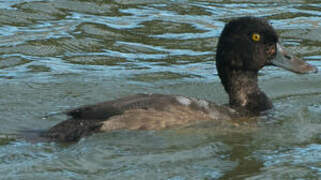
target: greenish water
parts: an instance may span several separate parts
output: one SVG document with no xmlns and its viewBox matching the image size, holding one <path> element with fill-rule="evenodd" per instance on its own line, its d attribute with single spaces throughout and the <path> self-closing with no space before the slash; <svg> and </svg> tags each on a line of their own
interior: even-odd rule
<svg viewBox="0 0 321 180">
<path fill-rule="evenodd" d="M 242 124 L 237 128 L 214 127 L 209 124 L 177 130 L 155 131 L 124 131 L 97 134 L 83 139 L 77 144 L 31 143 L 15 136 L 22 130 L 45 129 L 65 119 L 65 116 L 45 116 L 83 105 L 112 99 L 135 93 L 165 93 L 180 94 L 213 100 L 218 103 L 226 103 L 228 100 L 217 76 L 214 64 L 217 40 L 225 22 L 232 18 L 246 15 L 263 16 L 269 19 L 280 35 L 283 44 L 291 51 L 321 69 L 321 1 L 305 0 L 283 1 L 270 0 L 260 1 L 209 1 L 121 0 L 108 1 L 98 0 L 13 0 L 0 2 L 0 173 L 0 179 L 56 179 L 168 179 L 172 180 L 209 179 L 321 179 L 321 74 L 297 75 L 275 67 L 268 67 L 262 70 L 260 76 L 260 85 L 273 101 L 275 108 L 265 116 L 254 118 L 251 124 Z"/>
</svg>

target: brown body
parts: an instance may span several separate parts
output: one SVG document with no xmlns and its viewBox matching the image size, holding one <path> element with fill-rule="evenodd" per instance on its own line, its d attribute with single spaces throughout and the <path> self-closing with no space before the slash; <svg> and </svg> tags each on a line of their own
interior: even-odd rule
<svg viewBox="0 0 321 180">
<path fill-rule="evenodd" d="M 90 106 L 83 107 L 67 112 L 72 118 L 54 126 L 46 134 L 46 136 L 53 139 L 65 141 L 72 141 L 76 140 L 80 137 L 96 132 L 112 131 L 121 129 L 138 130 L 159 130 L 167 128 L 171 128 L 181 126 L 187 126 L 201 121 L 222 120 L 228 120 L 240 116 L 237 112 L 226 106 L 219 106 L 212 102 L 183 96 L 155 94 L 137 94 L 135 95 Z"/>
<path fill-rule="evenodd" d="M 182 96 L 170 96 L 154 94 L 155 95 L 145 95 L 148 96 L 155 96 L 155 104 L 159 100 L 163 100 L 162 108 L 158 106 L 154 107 L 152 106 L 148 108 L 132 109 L 127 110 L 120 115 L 114 116 L 105 121 L 100 129 L 102 131 L 108 131 L 120 129 L 139 130 L 159 130 L 167 128 L 171 128 L 179 126 L 185 126 L 196 123 L 196 122 L 223 119 L 230 119 L 235 115 L 233 110 L 227 107 L 219 107 L 214 104 L 210 102 L 193 98 L 189 98 Z"/>
</svg>

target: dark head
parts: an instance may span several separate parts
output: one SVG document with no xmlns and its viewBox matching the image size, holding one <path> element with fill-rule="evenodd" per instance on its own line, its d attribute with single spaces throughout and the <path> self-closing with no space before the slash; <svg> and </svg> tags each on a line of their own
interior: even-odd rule
<svg viewBox="0 0 321 180">
<path fill-rule="evenodd" d="M 278 42 L 278 36 L 276 32 L 268 22 L 262 18 L 248 17 L 243 17 L 230 21 L 224 28 L 218 42 L 216 58 L 216 64 L 219 76 L 225 89 L 229 95 L 230 99 L 230 105 L 234 107 L 239 107 L 256 114 L 261 111 L 271 108 L 272 104 L 264 93 L 259 90 L 257 83 L 257 74 L 260 69 L 267 65 L 276 65 L 297 73 L 315 72 L 316 68 L 288 54 L 281 46 Z"/>
<path fill-rule="evenodd" d="M 226 25 L 222 32 L 218 43 L 216 61 L 217 68 L 219 72 L 220 76 L 225 74 L 225 70 L 228 66 L 229 69 L 237 69 L 247 71 L 252 71 L 256 72 L 260 70 L 263 66 L 271 63 L 270 61 L 275 57 L 276 53 L 276 45 L 278 41 L 278 37 L 276 32 L 268 22 L 262 19 L 251 17 L 243 17 L 231 21 Z M 272 52 L 268 51 L 272 48 Z"/>
</svg>

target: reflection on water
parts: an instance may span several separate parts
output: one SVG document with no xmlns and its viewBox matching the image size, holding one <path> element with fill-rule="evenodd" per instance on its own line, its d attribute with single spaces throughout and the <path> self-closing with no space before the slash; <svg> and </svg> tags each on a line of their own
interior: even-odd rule
<svg viewBox="0 0 321 180">
<path fill-rule="evenodd" d="M 46 114 L 51 114 L 84 104 L 92 103 L 141 92 L 172 93 L 210 99 L 218 103 L 227 103 L 227 97 L 218 79 L 214 65 L 215 49 L 220 32 L 227 21 L 232 18 L 246 15 L 261 16 L 268 18 L 281 36 L 283 45 L 320 69 L 321 49 L 321 21 L 320 2 L 316 0 L 300 0 L 281 2 L 275 0 L 257 1 L 172 1 L 156 0 L 152 1 L 138 0 L 131 1 L 117 0 L 112 1 L 58 0 L 14 0 L 0 2 L 0 109 L 1 114 L 0 145 L 0 173 L 3 179 L 184 179 L 317 179 L 321 177 L 321 133 L 321 82 L 320 73 L 300 76 L 272 67 L 265 68 L 260 74 L 261 86 L 273 100 L 275 109 L 266 116 L 254 119 L 255 125 L 242 125 L 237 129 L 221 129 L 207 125 L 180 130 L 173 130 L 158 132 L 116 132 L 96 135 L 83 139 L 78 144 L 66 145 L 51 143 L 30 143 L 15 137 L 15 133 L 23 129 L 44 129 L 66 118 L 62 116 L 51 116 L 44 118 Z"/>
</svg>

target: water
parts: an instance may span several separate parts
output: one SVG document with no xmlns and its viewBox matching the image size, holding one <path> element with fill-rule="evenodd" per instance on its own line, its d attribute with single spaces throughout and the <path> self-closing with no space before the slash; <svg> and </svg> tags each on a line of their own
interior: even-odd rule
<svg viewBox="0 0 321 180">
<path fill-rule="evenodd" d="M 321 1 L 306 0 L 284 1 L 269 0 L 263 1 L 173 1 L 119 0 L 109 1 L 95 0 L 91 1 L 77 0 L 12 0 L 0 2 L 0 123 L 0 179 L 168 179 L 172 180 L 211 179 L 321 179 L 321 81 L 320 74 L 297 75 L 274 67 L 267 67 L 260 72 L 260 85 L 273 101 L 275 108 L 265 116 L 254 118 L 250 124 L 240 124 L 238 128 L 223 127 L 214 127 L 209 124 L 177 130 L 129 132 L 125 131 L 97 134 L 83 139 L 77 144 L 33 143 L 15 137 L 21 130 L 32 129 L 45 129 L 65 119 L 65 116 L 44 116 L 82 105 L 116 98 L 135 93 L 144 92 L 181 94 L 213 100 L 218 103 L 227 103 L 227 97 L 220 84 L 214 65 L 215 49 L 220 32 L 225 24 L 230 18 L 248 15 L 263 16 L 269 19 L 280 35 L 284 46 L 320 69 L 321 49 Z"/>
</svg>

